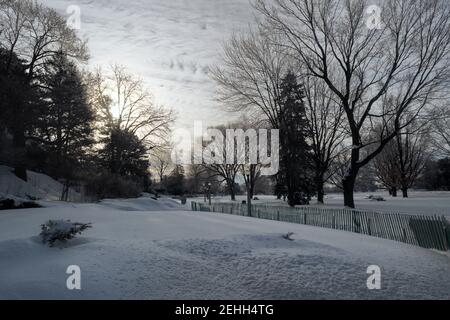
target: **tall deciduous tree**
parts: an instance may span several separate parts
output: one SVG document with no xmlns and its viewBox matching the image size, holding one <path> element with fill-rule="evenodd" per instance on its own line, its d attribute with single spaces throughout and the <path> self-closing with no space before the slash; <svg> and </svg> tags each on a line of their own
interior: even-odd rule
<svg viewBox="0 0 450 320">
<path fill-rule="evenodd" d="M 99 68 L 91 75 L 89 80 L 91 89 L 90 96 L 91 101 L 95 108 L 102 127 L 107 129 L 115 127 L 137 136 L 146 147 L 150 149 L 167 144 L 170 131 L 170 127 L 174 120 L 174 114 L 172 110 L 155 104 L 151 93 L 145 86 L 143 80 L 129 73 L 124 66 L 118 65 L 112 65 L 109 74 L 105 76 Z"/>
<path fill-rule="evenodd" d="M 310 131 L 311 147 L 311 156 L 314 173 L 314 181 L 316 189 L 317 199 L 319 203 L 324 203 L 324 186 L 331 178 L 335 174 L 336 168 L 336 162 L 340 153 L 341 153 L 346 133 L 343 127 L 344 113 L 342 108 L 334 99 L 332 94 L 324 83 L 313 77 L 307 77 L 304 83 L 305 95 L 305 103 L 307 122 Z"/>
</svg>

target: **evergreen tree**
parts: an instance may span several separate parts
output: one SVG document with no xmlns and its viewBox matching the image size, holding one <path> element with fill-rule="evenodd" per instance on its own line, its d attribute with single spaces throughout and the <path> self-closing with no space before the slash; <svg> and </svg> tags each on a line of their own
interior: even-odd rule
<svg viewBox="0 0 450 320">
<path fill-rule="evenodd" d="M 313 191 L 314 187 L 311 178 L 311 162 L 310 147 L 307 142 L 307 139 L 310 134 L 307 121 L 303 99 L 304 99 L 304 93 L 302 87 L 297 81 L 295 74 L 288 72 L 286 76 L 282 79 L 280 99 L 279 103 L 280 107 L 280 112 L 279 116 L 280 122 L 280 162 L 279 183 L 286 185 L 288 202 L 290 206 L 294 206 L 298 204 L 307 204 Z"/>
<path fill-rule="evenodd" d="M 69 180 L 78 164 L 83 160 L 87 150 L 93 142 L 93 133 L 92 124 L 94 120 L 94 114 L 88 102 L 86 87 L 76 65 L 63 54 L 59 52 L 46 66 L 46 71 L 42 82 L 45 88 L 45 101 L 47 102 L 39 120 L 39 126 L 37 130 L 37 134 L 45 145 L 49 157 L 50 173 L 57 178 L 62 178 Z"/>
<path fill-rule="evenodd" d="M 9 131 L 7 132 L 12 135 L 12 141 L 13 149 L 10 158 L 12 159 L 11 164 L 15 169 L 15 174 L 20 178 L 26 181 L 27 179 L 26 169 L 27 165 L 26 150 L 26 133 L 30 131 L 37 117 L 36 113 L 39 109 L 40 100 L 38 89 L 30 84 L 27 73 L 27 67 L 24 61 L 20 60 L 15 53 L 5 50 L 0 47 L 0 129 Z"/>
<path fill-rule="evenodd" d="M 185 171 L 183 166 L 181 165 L 176 165 L 175 167 L 169 176 L 167 180 L 167 191 L 169 194 L 176 195 L 181 195 L 184 193 Z"/>
<path fill-rule="evenodd" d="M 149 163 L 147 157 L 147 149 L 137 136 L 125 130 L 117 128 L 112 128 L 108 136 L 102 139 L 104 146 L 99 153 L 101 163 L 113 174 L 117 174 L 126 177 L 144 177 L 148 176 L 148 169 Z"/>
</svg>

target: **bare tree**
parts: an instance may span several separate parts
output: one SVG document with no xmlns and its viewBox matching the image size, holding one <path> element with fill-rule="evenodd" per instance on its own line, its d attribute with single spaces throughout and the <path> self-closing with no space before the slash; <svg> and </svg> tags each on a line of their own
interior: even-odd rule
<svg viewBox="0 0 450 320">
<path fill-rule="evenodd" d="M 414 183 L 423 171 L 429 158 L 429 152 L 428 148 L 429 144 L 429 138 L 427 130 L 421 132 L 409 130 L 411 131 L 404 131 L 399 133 L 395 139 L 399 161 L 398 165 L 400 174 L 400 185 L 404 199 L 408 197 L 408 189 L 412 187 Z"/>
<path fill-rule="evenodd" d="M 445 0 L 415 1 L 405 0 L 381 1 L 381 20 L 379 25 L 367 27 L 370 21 L 366 16 L 366 1 L 354 0 L 275 0 L 270 2 L 263 0 L 257 0 L 256 8 L 264 17 L 263 25 L 284 39 L 280 44 L 290 50 L 311 75 L 320 79 L 329 87 L 344 110 L 351 139 L 352 150 L 347 173 L 343 179 L 344 195 L 344 205 L 354 207 L 353 192 L 358 171 L 379 154 L 387 143 L 412 121 L 426 110 L 430 102 L 446 89 L 449 77 L 450 37 L 450 3 Z M 369 139 L 370 135 L 364 134 L 376 126 L 381 126 L 383 134 L 375 141 Z M 406 115 L 410 121 L 403 121 Z M 369 146 L 373 151 L 367 152 Z"/>
<path fill-rule="evenodd" d="M 97 69 L 90 77 L 90 81 L 92 90 L 91 95 L 91 99 L 96 109 L 100 119 L 106 127 L 117 127 L 124 131 L 134 134 L 150 149 L 163 145 L 168 143 L 168 138 L 170 131 L 170 127 L 174 120 L 174 112 L 170 109 L 154 104 L 151 92 L 146 88 L 142 79 L 133 75 L 127 71 L 125 67 L 120 65 L 111 65 L 109 76 L 104 76 L 101 70 Z"/>
<path fill-rule="evenodd" d="M 198 193 L 202 190 L 200 190 L 201 181 L 203 180 L 207 180 L 207 172 L 204 166 L 200 164 L 194 164 L 196 163 L 188 165 L 187 176 L 187 178 L 190 179 L 191 183 L 191 187 L 190 191 L 194 193 Z"/>
<path fill-rule="evenodd" d="M 240 166 L 240 171 L 244 179 L 245 185 L 246 185 L 246 189 L 249 194 L 250 199 L 252 199 L 254 195 L 255 191 L 255 187 L 257 183 L 261 177 L 261 171 L 262 165 L 260 164 L 250 164 L 247 169 L 244 164 Z"/>
<path fill-rule="evenodd" d="M 289 58 L 284 49 L 276 44 L 269 34 L 259 31 L 251 31 L 246 35 L 234 35 L 224 46 L 222 65 L 211 69 L 212 78 L 219 84 L 218 99 L 231 111 L 243 111 L 247 113 L 253 118 L 262 119 L 270 124 L 274 128 L 279 128 L 279 115 L 281 111 L 279 104 L 281 82 L 289 67 Z"/>
<path fill-rule="evenodd" d="M 163 149 L 159 149 L 152 153 L 151 157 L 150 158 L 150 167 L 153 172 L 155 172 L 158 177 L 159 181 L 159 182 L 163 182 L 165 176 L 171 171 L 172 163 L 171 159 L 170 154 L 169 152 Z"/>
<path fill-rule="evenodd" d="M 61 52 L 80 61 L 86 61 L 88 57 L 86 42 L 79 39 L 75 31 L 68 27 L 65 18 L 60 15 L 54 10 L 36 2 L 31 0 L 4 0 L 0 2 L 0 24 L 3 30 L 0 34 L 0 40 L 1 46 L 7 49 L 10 53 L 9 63 L 15 53 L 27 63 L 29 79 L 33 79 L 38 71 L 42 69 L 46 62 Z"/>
<path fill-rule="evenodd" d="M 337 169 L 334 162 L 342 151 L 342 147 L 346 134 L 343 128 L 344 112 L 342 107 L 334 101 L 333 96 L 326 85 L 317 79 L 312 77 L 307 77 L 304 83 L 306 101 L 306 113 L 308 120 L 308 124 L 312 139 L 311 148 L 312 146 L 312 158 L 315 174 L 314 180 L 316 185 L 317 199 L 319 203 L 324 203 L 324 184 L 329 181 Z"/>
<path fill-rule="evenodd" d="M 450 108 L 446 105 L 438 108 L 432 120 L 433 126 L 432 125 L 433 145 L 437 155 L 444 157 L 450 157 Z"/>
<path fill-rule="evenodd" d="M 381 153 L 374 159 L 373 164 L 375 171 L 376 176 L 379 181 L 383 185 L 387 188 L 389 192 L 393 197 L 397 197 L 397 191 L 400 187 L 400 180 L 398 168 L 399 159 L 397 151 L 397 147 L 395 141 L 390 141 L 385 147 Z"/>
<path fill-rule="evenodd" d="M 225 183 L 227 189 L 230 194 L 231 200 L 235 201 L 236 192 L 235 188 L 236 180 L 240 170 L 240 165 L 235 161 L 226 161 L 228 155 L 227 153 L 227 149 L 224 145 L 224 141 L 203 141 L 203 145 L 208 149 L 213 157 L 208 156 L 207 154 L 203 153 L 203 165 L 205 169 L 209 174 L 209 179 L 215 179 L 221 183 Z M 222 134 L 222 138 L 226 136 L 226 130 L 234 128 L 232 124 L 228 125 L 217 126 L 211 129 L 217 130 Z M 234 157 L 238 151 L 237 151 L 235 147 L 233 157 Z"/>
<path fill-rule="evenodd" d="M 394 139 L 388 142 L 383 150 L 374 160 L 374 166 L 378 179 L 391 191 L 389 192 L 396 197 L 397 189 L 401 189 L 404 198 L 408 198 L 408 190 L 414 183 L 422 173 L 426 164 L 430 157 L 430 124 L 426 121 L 415 121 L 406 128 L 399 132 Z M 380 134 L 376 129 L 375 134 Z"/>
</svg>

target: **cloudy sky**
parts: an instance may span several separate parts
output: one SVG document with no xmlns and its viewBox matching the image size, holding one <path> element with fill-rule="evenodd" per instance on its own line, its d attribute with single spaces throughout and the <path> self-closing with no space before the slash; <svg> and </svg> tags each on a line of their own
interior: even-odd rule
<svg viewBox="0 0 450 320">
<path fill-rule="evenodd" d="M 75 1 L 63 0 L 40 0 L 64 15 L 69 6 L 76 5 L 81 8 L 81 36 L 88 39 L 91 56 L 90 65 L 107 65 L 111 63 L 120 63 L 128 66 L 131 71 L 140 75 L 154 93 L 157 102 L 171 107 L 178 112 L 177 127 L 192 127 L 194 120 L 202 120 L 210 124 L 217 124 L 232 116 L 222 110 L 214 100 L 215 84 L 208 76 L 207 71 L 208 66 L 218 62 L 222 44 L 233 31 L 245 30 L 253 22 L 253 13 L 249 0 L 79 0 Z"/>
</svg>

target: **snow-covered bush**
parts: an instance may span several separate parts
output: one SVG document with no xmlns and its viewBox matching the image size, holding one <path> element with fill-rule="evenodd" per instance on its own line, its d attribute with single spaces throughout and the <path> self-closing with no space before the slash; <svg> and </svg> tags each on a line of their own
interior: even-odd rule
<svg viewBox="0 0 450 320">
<path fill-rule="evenodd" d="M 54 242 L 58 240 L 63 242 L 74 238 L 77 234 L 81 234 L 85 230 L 92 227 L 91 223 L 82 223 L 60 220 L 50 220 L 41 226 L 41 231 L 40 235 L 43 243 L 46 243 L 53 247 Z"/>
<path fill-rule="evenodd" d="M 295 240 L 291 237 L 295 234 L 293 232 L 289 232 L 281 237 L 283 237 L 283 238 L 287 240 L 293 241 Z"/>
</svg>

